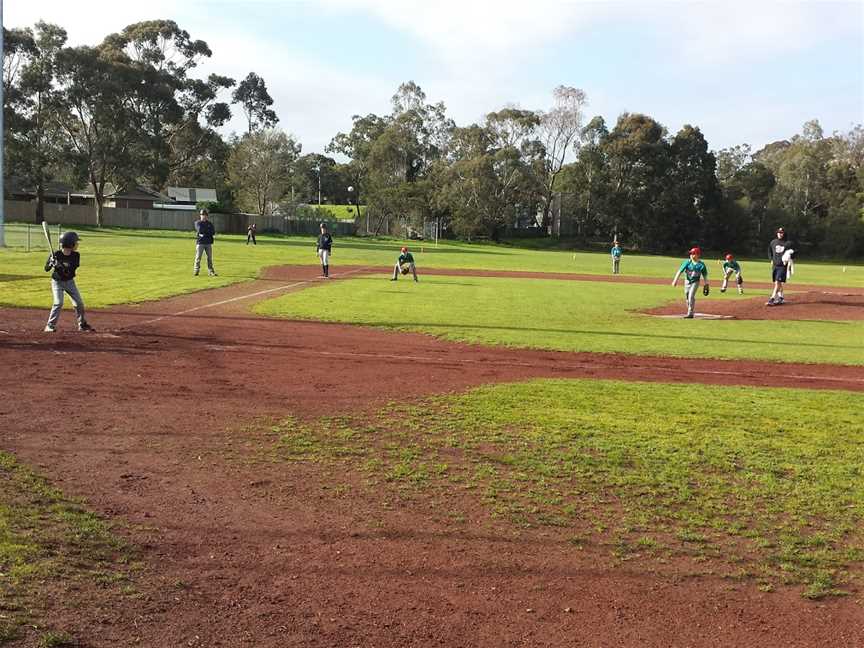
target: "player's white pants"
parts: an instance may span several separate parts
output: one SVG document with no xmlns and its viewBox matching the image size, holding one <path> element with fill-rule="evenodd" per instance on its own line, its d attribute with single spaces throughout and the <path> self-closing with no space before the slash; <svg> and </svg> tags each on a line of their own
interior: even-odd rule
<svg viewBox="0 0 864 648">
<path fill-rule="evenodd" d="M 392 279 L 397 280 L 399 275 L 401 271 L 400 265 L 397 260 L 394 269 Z M 415 281 L 418 281 L 415 264 L 413 262 L 408 264 L 412 273 Z"/>
<path fill-rule="evenodd" d="M 612 270 L 613 274 L 617 274 L 619 273 L 620 263 L 620 257 L 614 257 L 613 255 L 612 264 Z"/>
<path fill-rule="evenodd" d="M 695 311 L 696 295 L 700 285 L 699 280 L 692 283 L 685 283 L 685 300 L 687 304 L 687 315 L 693 315 Z"/>
<path fill-rule="evenodd" d="M 330 251 L 322 249 L 323 250 L 319 250 L 321 261 L 322 265 L 325 266 L 329 265 Z"/>
<path fill-rule="evenodd" d="M 741 272 L 736 272 L 730 268 L 725 271 L 724 277 L 721 288 L 721 291 L 725 291 L 728 285 L 728 281 L 732 274 L 736 274 L 736 282 L 738 286 L 739 293 L 743 293 L 743 278 Z"/>
</svg>

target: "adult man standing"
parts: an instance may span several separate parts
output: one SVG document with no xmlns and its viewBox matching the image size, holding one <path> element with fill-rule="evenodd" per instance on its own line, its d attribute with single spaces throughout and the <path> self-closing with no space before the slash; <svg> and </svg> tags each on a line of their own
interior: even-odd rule
<svg viewBox="0 0 864 648">
<path fill-rule="evenodd" d="M 195 222 L 196 238 L 196 249 L 193 272 L 196 277 L 199 273 L 202 253 L 206 254 L 207 260 L 208 272 L 209 276 L 217 276 L 212 261 L 212 247 L 215 235 L 215 228 L 212 222 L 209 221 L 209 214 L 207 209 L 201 209 L 199 213 L 199 220 Z"/>
<path fill-rule="evenodd" d="M 792 243 L 786 239 L 784 228 L 779 227 L 776 232 L 776 237 L 771 241 L 769 249 L 769 257 L 772 263 L 772 271 L 773 291 L 771 296 L 766 303 L 767 306 L 774 306 L 784 304 L 783 288 L 787 278 L 787 267 L 783 257 L 787 250 L 792 250 Z"/>
</svg>

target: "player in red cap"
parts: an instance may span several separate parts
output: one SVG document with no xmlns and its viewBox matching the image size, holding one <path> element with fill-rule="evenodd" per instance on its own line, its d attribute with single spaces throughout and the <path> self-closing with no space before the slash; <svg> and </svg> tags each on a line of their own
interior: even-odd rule
<svg viewBox="0 0 864 648">
<path fill-rule="evenodd" d="M 736 275 L 736 281 L 738 288 L 738 293 L 743 295 L 743 280 L 742 271 L 740 265 L 735 259 L 733 253 L 728 253 L 725 257 L 725 261 L 721 261 L 722 270 L 724 275 L 720 291 L 724 294 L 728 285 L 728 281 L 733 273 Z"/>
<path fill-rule="evenodd" d="M 706 265 L 701 260 L 702 253 L 700 247 L 694 247 L 689 250 L 689 259 L 682 262 L 673 279 L 672 286 L 676 286 L 680 275 L 683 273 L 685 277 L 685 299 L 687 306 L 687 314 L 683 317 L 688 318 L 694 318 L 696 295 L 701 280 L 704 276 L 705 282 L 703 293 L 706 297 L 709 293 L 709 285 L 707 269 Z"/>
<path fill-rule="evenodd" d="M 417 282 L 418 280 L 414 258 L 413 256 L 406 246 L 402 246 L 400 254 L 394 267 L 393 274 L 390 281 L 397 281 L 400 273 L 406 274 L 410 271 L 413 275 L 414 281 Z"/>
</svg>

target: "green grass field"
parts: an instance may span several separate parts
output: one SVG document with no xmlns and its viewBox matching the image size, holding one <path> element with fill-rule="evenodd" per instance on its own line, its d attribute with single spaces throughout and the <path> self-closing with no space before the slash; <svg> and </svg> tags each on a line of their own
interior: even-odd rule
<svg viewBox="0 0 864 648">
<path fill-rule="evenodd" d="M 128 587 L 130 573 L 134 569 L 129 548 L 112 533 L 108 524 L 51 486 L 42 478 L 15 460 L 11 455 L 0 452 L 0 644 L 19 636 L 20 627 L 27 622 L 34 606 L 38 606 L 46 582 L 74 589 L 76 582 L 87 579 L 102 587 Z M 59 629 L 40 628 L 42 645 L 60 645 L 43 643 L 67 636 Z"/>
<path fill-rule="evenodd" d="M 260 235 L 258 246 L 245 246 L 245 235 L 218 236 L 214 252 L 219 277 L 211 279 L 190 276 L 195 243 L 191 233 L 168 231 L 76 228 L 83 236 L 80 250 L 82 257 L 79 284 L 88 306 L 95 307 L 151 300 L 256 278 L 264 266 L 287 264 L 316 264 L 313 238 Z M 438 245 L 411 242 L 420 271 L 425 267 L 609 274 L 608 258 L 606 254 L 535 250 L 504 246 L 443 242 Z M 47 277 L 42 268 L 47 251 L 39 229 L 31 225 L 31 252 L 26 252 L 26 224 L 6 224 L 7 249 L 0 250 L 0 305 L 43 307 L 48 299 Z M 333 261 L 334 273 L 340 265 L 392 266 L 403 241 L 354 238 L 342 238 L 335 241 Z M 864 286 L 864 266 L 847 266 L 844 273 L 840 264 L 815 264 L 799 263 L 796 278 L 802 282 L 824 285 Z M 671 278 L 680 262 L 678 258 L 627 255 L 622 263 L 623 275 Z M 750 262 L 743 260 L 745 275 L 749 280 L 765 280 L 768 274 L 766 261 Z"/>
<path fill-rule="evenodd" d="M 325 419 L 305 424 L 289 419 L 270 429 L 274 442 L 270 458 L 345 463 L 365 473 L 371 489 L 387 483 L 446 499 L 453 490 L 467 490 L 483 500 L 489 512 L 523 525 L 566 527 L 575 548 L 600 544 L 622 560 L 653 557 L 661 563 L 678 556 L 704 563 L 704 571 L 739 578 L 756 578 L 766 591 L 780 584 L 806 584 L 803 594 L 814 598 L 840 591 L 850 565 L 864 560 L 864 425 L 860 416 L 864 395 L 839 392 L 764 389 L 572 380 L 541 380 L 485 387 L 460 395 L 433 398 L 419 404 L 390 406 L 372 417 Z"/>
<path fill-rule="evenodd" d="M 647 355 L 760 359 L 791 362 L 821 362 L 858 365 L 864 364 L 864 322 L 794 321 L 714 320 L 685 321 L 652 317 L 631 311 L 678 301 L 684 306 L 681 287 L 550 280 L 426 276 L 416 285 L 411 281 L 388 282 L 383 276 L 352 279 L 286 295 L 258 304 L 254 310 L 263 315 L 335 321 L 431 333 L 446 339 L 478 343 L 574 351 L 611 352 Z M 708 308 L 712 300 L 743 299 L 737 295 L 716 296 L 697 300 L 697 309 Z"/>
</svg>

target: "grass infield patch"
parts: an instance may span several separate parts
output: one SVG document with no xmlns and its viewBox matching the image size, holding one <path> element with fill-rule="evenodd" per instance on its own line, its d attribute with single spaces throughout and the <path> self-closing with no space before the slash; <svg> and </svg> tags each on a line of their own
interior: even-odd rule
<svg viewBox="0 0 864 648">
<path fill-rule="evenodd" d="M 58 637 L 72 638 L 63 631 L 42 627 L 39 611 L 49 591 L 68 590 L 85 581 L 104 587 L 127 582 L 133 565 L 129 562 L 129 549 L 112 533 L 108 524 L 77 502 L 66 497 L 42 478 L 6 453 L 0 452 L 0 644 L 17 638 L 24 633 L 25 623 L 31 636 L 35 632 L 41 645 L 76 645 L 72 643 L 55 643 Z M 32 630 L 37 624 L 42 630 Z"/>
<path fill-rule="evenodd" d="M 307 425 L 290 419 L 272 428 L 276 456 L 293 461 L 344 462 L 364 472 L 373 483 L 389 483 L 403 489 L 429 491 L 445 499 L 453 490 L 477 494 L 491 514 L 522 525 L 562 527 L 572 538 L 574 549 L 588 542 L 602 546 L 621 560 L 684 558 L 705 568 L 701 572 L 755 580 L 765 592 L 783 583 L 802 586 L 802 595 L 813 598 L 843 593 L 843 586 L 864 561 L 864 427 L 860 417 L 864 396 L 842 392 L 756 389 L 572 380 L 542 380 L 485 387 L 460 395 L 433 398 L 415 405 L 392 405 L 369 421 L 349 418 L 326 419 Z"/>
<path fill-rule="evenodd" d="M 256 305 L 255 311 L 265 315 L 341 322 L 429 333 L 453 341 L 559 350 L 689 357 L 864 365 L 864 321 L 839 322 L 819 321 L 685 320 L 657 318 L 635 312 L 677 300 L 684 310 L 682 289 L 656 285 L 615 284 L 598 282 L 453 276 L 422 276 L 419 284 L 409 281 L 390 282 L 380 275 L 337 282 L 286 295 Z M 749 298 L 736 295 L 721 295 L 697 300 L 697 310 L 709 312 L 711 301 Z"/>
</svg>

